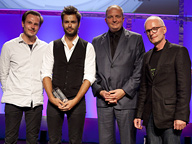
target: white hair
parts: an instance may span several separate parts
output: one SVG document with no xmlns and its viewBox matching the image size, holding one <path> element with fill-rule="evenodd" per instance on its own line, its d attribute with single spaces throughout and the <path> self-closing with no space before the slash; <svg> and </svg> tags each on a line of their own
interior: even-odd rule
<svg viewBox="0 0 192 144">
<path fill-rule="evenodd" d="M 161 25 L 164 26 L 165 26 L 165 23 L 164 22 L 160 17 L 156 16 L 151 16 L 147 18 L 144 24 L 144 28 L 146 23 L 148 20 L 158 20 Z"/>
</svg>

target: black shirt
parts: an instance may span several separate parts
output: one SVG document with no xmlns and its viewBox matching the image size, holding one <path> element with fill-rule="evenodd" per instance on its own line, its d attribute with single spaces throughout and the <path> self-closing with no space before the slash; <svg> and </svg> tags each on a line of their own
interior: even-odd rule
<svg viewBox="0 0 192 144">
<path fill-rule="evenodd" d="M 113 32 L 109 31 L 110 41 L 111 55 L 113 59 L 114 54 L 116 49 L 121 35 L 123 30 L 123 26 L 119 31 L 115 32 Z"/>
<path fill-rule="evenodd" d="M 28 45 L 30 48 L 30 50 L 32 50 L 33 44 L 28 44 Z"/>
<path fill-rule="evenodd" d="M 153 51 L 151 58 L 149 63 L 151 67 L 151 73 L 153 77 L 155 74 L 156 69 L 158 62 L 159 59 L 163 50 L 164 49 L 162 49 L 158 51 L 157 52 L 157 48 L 154 48 Z"/>
</svg>

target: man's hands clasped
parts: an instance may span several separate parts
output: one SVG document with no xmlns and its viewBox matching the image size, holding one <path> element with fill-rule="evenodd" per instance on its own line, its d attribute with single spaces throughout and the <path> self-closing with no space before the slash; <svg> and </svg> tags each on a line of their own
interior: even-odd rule
<svg viewBox="0 0 192 144">
<path fill-rule="evenodd" d="M 56 106 L 62 111 L 68 111 L 72 109 L 77 103 L 75 99 L 66 101 L 62 102 L 64 101 L 62 101 L 58 98 L 56 98 L 54 97 L 51 101 L 50 99 L 51 103 L 52 103 Z"/>
<path fill-rule="evenodd" d="M 101 89 L 100 94 L 105 100 L 106 102 L 107 100 L 108 104 L 117 104 L 118 100 L 120 100 L 125 94 L 124 90 L 122 89 L 114 89 L 116 90 L 112 90 L 108 92 L 106 90 L 102 90 Z"/>
</svg>

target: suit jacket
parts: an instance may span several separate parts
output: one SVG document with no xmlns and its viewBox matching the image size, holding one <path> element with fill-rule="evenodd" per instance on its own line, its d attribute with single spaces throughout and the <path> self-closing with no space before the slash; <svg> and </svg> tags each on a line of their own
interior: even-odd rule
<svg viewBox="0 0 192 144">
<path fill-rule="evenodd" d="M 161 129 L 173 127 L 174 120 L 182 120 L 188 122 L 190 113 L 189 109 L 189 105 L 191 93 L 191 63 L 187 49 L 181 46 L 174 44 L 172 44 L 167 41 L 159 58 L 154 77 L 152 77 L 150 70 L 151 69 L 149 63 L 153 50 L 151 50 L 145 54 L 143 62 L 140 93 L 138 99 L 138 108 L 136 118 L 143 118 L 143 125 L 147 126 L 149 117 L 152 111 L 153 116 L 156 127 Z"/>
<path fill-rule="evenodd" d="M 96 55 L 96 70 L 97 68 L 96 76 L 96 80 L 92 87 L 93 93 L 97 98 L 97 107 L 108 107 L 108 104 L 104 100 L 99 94 L 99 90 L 104 90 L 108 91 L 116 89 L 123 89 L 126 94 L 123 98 L 119 100 L 117 105 L 115 105 L 115 109 L 136 109 L 137 92 L 139 87 L 140 79 L 140 73 L 142 65 L 143 56 L 145 51 L 143 41 L 141 35 L 127 30 L 123 28 L 123 31 L 120 37 L 113 59 L 112 59 L 110 47 L 110 40 L 108 32 L 101 35 L 93 39 L 92 43 L 95 49 Z"/>
</svg>

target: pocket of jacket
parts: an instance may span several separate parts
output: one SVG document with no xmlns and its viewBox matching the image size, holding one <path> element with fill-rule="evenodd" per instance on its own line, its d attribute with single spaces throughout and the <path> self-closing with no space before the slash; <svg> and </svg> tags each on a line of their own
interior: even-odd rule
<svg viewBox="0 0 192 144">
<path fill-rule="evenodd" d="M 166 105 L 176 105 L 176 99 L 174 98 L 170 98 L 172 99 L 165 99 L 164 102 Z"/>
</svg>

